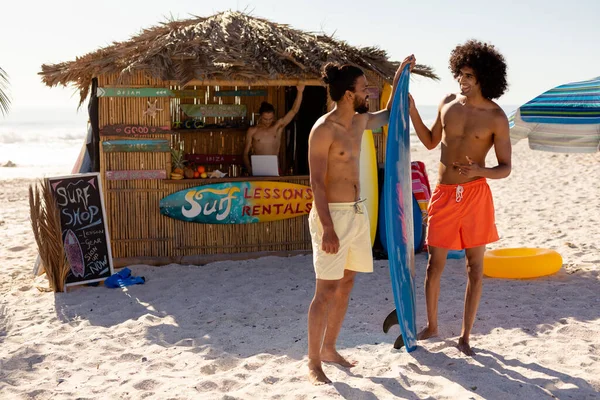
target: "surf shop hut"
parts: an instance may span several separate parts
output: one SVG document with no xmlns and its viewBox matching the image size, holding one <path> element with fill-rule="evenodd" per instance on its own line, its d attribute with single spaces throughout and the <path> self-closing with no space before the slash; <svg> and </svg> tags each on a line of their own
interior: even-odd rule
<svg viewBox="0 0 600 400">
<path fill-rule="evenodd" d="M 384 51 L 374 48 L 357 48 L 328 36 L 309 33 L 237 12 L 225 12 L 210 17 L 168 22 L 145 30 L 139 35 L 83 56 L 71 62 L 42 66 L 41 78 L 48 85 L 74 85 L 79 89 L 82 103 L 87 99 L 91 125 L 86 149 L 90 162 L 77 163 L 74 172 L 98 171 L 102 179 L 108 226 L 115 265 L 123 265 L 137 261 L 158 264 L 174 262 L 199 263 L 219 258 L 244 257 L 271 252 L 290 254 L 311 249 L 306 217 L 312 204 L 307 157 L 309 132 L 313 124 L 330 106 L 325 88 L 320 79 L 320 69 L 325 62 L 351 63 L 365 69 L 370 85 L 370 108 L 379 109 L 383 87 L 390 83 L 397 65 L 389 61 Z M 248 128 L 256 124 L 261 103 L 268 102 L 274 106 L 276 119 L 282 118 L 291 109 L 297 94 L 296 85 L 306 85 L 301 106 L 293 121 L 285 127 L 277 159 L 279 176 L 249 176 L 243 165 L 243 152 Z M 381 131 L 373 132 L 377 163 L 383 163 L 383 139 Z M 426 67 L 414 72 L 433 76 Z"/>
</svg>

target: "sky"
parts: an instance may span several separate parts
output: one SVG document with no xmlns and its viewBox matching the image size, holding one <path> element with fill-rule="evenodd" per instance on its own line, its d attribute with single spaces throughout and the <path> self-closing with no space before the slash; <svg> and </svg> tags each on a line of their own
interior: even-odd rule
<svg viewBox="0 0 600 400">
<path fill-rule="evenodd" d="M 419 77 L 412 79 L 410 90 L 418 105 L 437 105 L 444 95 L 456 91 L 457 86 L 448 69 L 449 53 L 455 46 L 472 38 L 494 44 L 506 58 L 508 66 L 509 91 L 497 101 L 501 105 L 518 105 L 559 84 L 592 78 L 600 75 L 600 24 L 596 21 L 600 13 L 600 0 L 506 0 L 502 1 L 442 0 L 411 1 L 399 0 L 364 2 L 333 0 L 272 1 L 262 0 L 205 1 L 105 0 L 101 3 L 64 0 L 9 1 L 3 7 L 3 17 L 0 26 L 0 65 L 8 74 L 11 82 L 12 112 L 20 117 L 35 109 L 63 109 L 76 114 L 79 96 L 73 88 L 49 88 L 42 84 L 38 74 L 42 64 L 69 61 L 116 41 L 124 41 L 142 30 L 171 18 L 184 19 L 192 15 L 207 16 L 229 9 L 243 11 L 306 31 L 325 32 L 356 46 L 377 46 L 386 50 L 392 60 L 400 60 L 414 52 L 418 62 L 432 66 L 442 80 L 436 83 Z M 86 113 L 82 107 L 78 115 Z"/>
</svg>

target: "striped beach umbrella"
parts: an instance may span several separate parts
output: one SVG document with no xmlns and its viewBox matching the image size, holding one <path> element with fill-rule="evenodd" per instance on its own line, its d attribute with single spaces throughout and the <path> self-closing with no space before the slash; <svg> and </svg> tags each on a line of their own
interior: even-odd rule
<svg viewBox="0 0 600 400">
<path fill-rule="evenodd" d="M 511 139 L 513 143 L 521 139 L 528 138 L 530 148 L 536 150 L 570 153 L 593 153 L 600 150 L 600 77 L 589 80 L 562 85 L 554 88 L 544 93 L 523 105 L 509 115 L 509 122 Z"/>
</svg>

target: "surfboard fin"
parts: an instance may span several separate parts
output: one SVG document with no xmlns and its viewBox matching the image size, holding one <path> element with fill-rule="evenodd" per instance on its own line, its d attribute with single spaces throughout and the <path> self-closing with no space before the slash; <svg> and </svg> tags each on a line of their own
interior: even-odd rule
<svg viewBox="0 0 600 400">
<path fill-rule="evenodd" d="M 383 325 L 383 329 L 384 333 L 388 333 L 389 330 L 392 326 L 400 324 L 399 323 L 397 315 L 396 310 L 395 308 L 393 311 L 389 313 L 387 317 L 385 319 Z M 395 341 L 393 345 L 394 349 L 399 349 L 403 347 L 405 345 L 403 339 L 402 335 L 399 335 Z"/>
<path fill-rule="evenodd" d="M 399 335 L 393 345 L 394 349 L 399 349 L 403 347 L 405 345 L 403 339 L 402 335 Z"/>
<path fill-rule="evenodd" d="M 399 323 L 398 318 L 395 308 L 385 319 L 383 323 L 383 332 L 387 334 L 389 330 L 392 326 L 400 324 Z"/>
</svg>

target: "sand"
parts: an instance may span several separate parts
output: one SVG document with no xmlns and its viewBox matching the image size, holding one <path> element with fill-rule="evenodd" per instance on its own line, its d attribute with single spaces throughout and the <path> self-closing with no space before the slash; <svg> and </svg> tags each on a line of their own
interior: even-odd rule
<svg viewBox="0 0 600 400">
<path fill-rule="evenodd" d="M 334 384 L 315 387 L 306 382 L 307 310 L 315 285 L 310 256 L 220 262 L 204 266 L 130 266 L 133 274 L 146 277 L 146 284 L 120 289 L 81 286 L 60 294 L 40 292 L 35 286 L 45 286 L 44 278 L 33 279 L 31 272 L 37 252 L 29 224 L 27 189 L 33 174 L 0 168 L 0 256 L 0 399 L 355 399 L 419 398 L 430 399 L 585 399 L 600 398 L 600 155 L 570 155 L 534 152 L 523 142 L 514 147 L 512 176 L 502 181 L 490 181 L 495 200 L 500 240 L 489 248 L 524 246 L 555 248 L 564 258 L 564 267 L 555 276 L 531 280 L 485 279 L 481 304 L 471 341 L 477 356 L 465 357 L 454 346 L 460 330 L 465 283 L 464 260 L 449 260 L 443 275 L 440 302 L 440 337 L 421 342 L 417 351 L 409 353 L 391 348 L 399 329 L 383 334 L 381 324 L 393 306 L 387 261 L 375 261 L 375 273 L 358 276 L 339 341 L 339 352 L 360 364 L 350 371 L 327 364 L 324 369 Z M 425 324 L 423 286 L 426 256 L 416 255 L 418 326 Z M 439 151 L 428 152 L 421 148 L 412 152 L 412 159 L 425 161 L 431 181 L 436 181 Z"/>
</svg>

